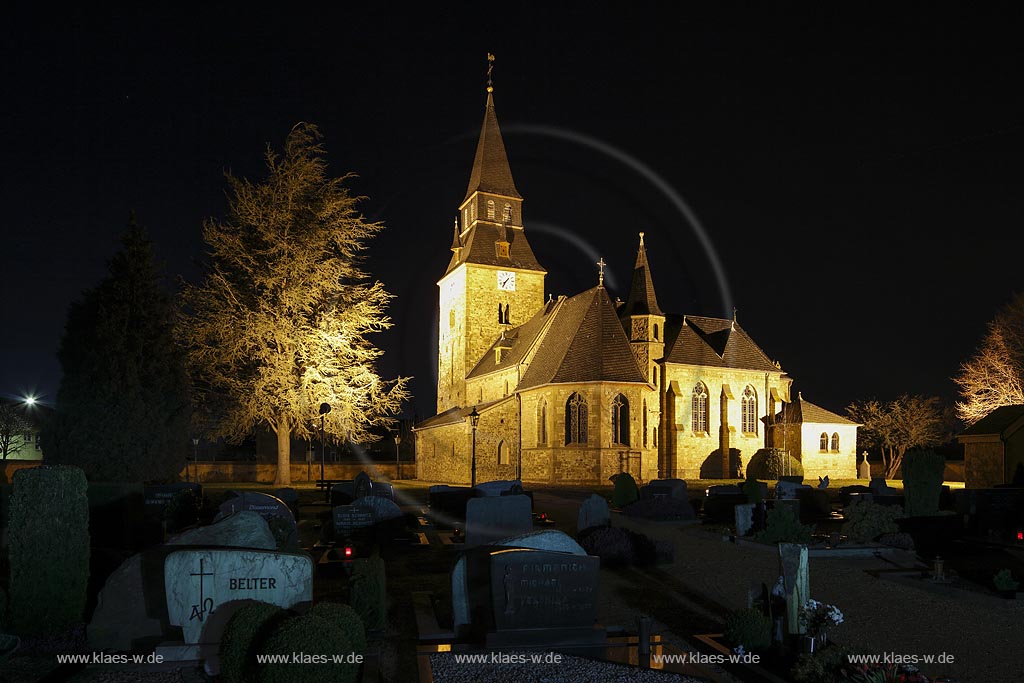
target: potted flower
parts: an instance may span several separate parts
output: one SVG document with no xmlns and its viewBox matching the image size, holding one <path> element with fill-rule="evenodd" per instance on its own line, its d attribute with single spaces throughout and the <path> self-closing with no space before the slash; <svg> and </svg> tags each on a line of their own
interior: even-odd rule
<svg viewBox="0 0 1024 683">
<path fill-rule="evenodd" d="M 993 582 L 998 592 L 1004 597 L 1011 599 L 1016 598 L 1016 592 L 1019 586 L 1019 582 L 1013 579 L 1010 569 L 1004 568 L 995 574 L 993 578 Z"/>
<path fill-rule="evenodd" d="M 838 607 L 811 599 L 808 599 L 806 603 L 800 608 L 799 615 L 801 625 L 810 641 L 808 645 L 811 652 L 824 646 L 827 642 L 827 631 L 830 626 L 836 626 L 842 623 L 844 619 L 843 613 Z"/>
</svg>

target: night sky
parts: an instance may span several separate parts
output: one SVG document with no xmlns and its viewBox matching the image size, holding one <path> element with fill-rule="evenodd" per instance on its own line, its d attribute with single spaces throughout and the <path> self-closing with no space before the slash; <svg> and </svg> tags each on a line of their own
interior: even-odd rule
<svg viewBox="0 0 1024 683">
<path fill-rule="evenodd" d="M 262 175 L 265 144 L 280 146 L 294 122 L 314 121 L 324 134 L 333 173 L 355 172 L 366 216 L 388 226 L 371 246 L 368 268 L 394 295 L 394 330 L 375 338 L 386 351 L 381 373 L 415 375 L 408 414 L 433 415 L 438 280 L 448 262 L 452 222 L 465 192 L 484 107 L 486 52 L 495 53 L 495 100 L 533 249 L 548 271 L 548 292 L 571 295 L 597 284 L 597 256 L 609 263 L 606 280 L 612 295 L 626 296 L 639 231 L 644 230 L 659 300 L 665 311 L 726 317 L 737 307 L 739 323 L 794 379 L 806 398 L 838 413 L 852 400 L 917 392 L 955 399 L 951 377 L 980 341 L 987 321 L 1021 288 L 1024 216 L 1024 104 L 1021 9 L 884 5 L 843 15 L 818 7 L 719 5 L 671 12 L 656 5 L 402 4 L 339 5 L 330 13 L 296 3 L 265 13 L 252 5 L 163 13 L 139 6 L 107 13 L 91 7 L 8 12 L 2 31 L 3 243 L 1 393 L 55 398 L 61 372 L 55 356 L 68 304 L 102 277 L 132 208 L 148 229 L 172 286 L 176 277 L 197 278 L 202 219 L 226 214 L 224 169 L 253 179 Z"/>
</svg>

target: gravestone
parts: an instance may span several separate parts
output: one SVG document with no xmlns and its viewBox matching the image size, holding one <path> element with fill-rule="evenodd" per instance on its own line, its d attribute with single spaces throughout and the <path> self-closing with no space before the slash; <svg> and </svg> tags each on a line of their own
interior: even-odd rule
<svg viewBox="0 0 1024 683">
<path fill-rule="evenodd" d="M 286 504 L 291 511 L 295 519 L 299 520 L 299 497 L 297 491 L 293 488 L 285 488 L 274 489 L 271 495 L 279 499 Z"/>
<path fill-rule="evenodd" d="M 344 537 L 365 528 L 372 527 L 375 523 L 373 511 L 367 507 L 352 505 L 345 505 L 332 508 L 332 518 L 335 537 Z"/>
<path fill-rule="evenodd" d="M 465 552 L 462 556 L 467 597 L 464 611 L 455 605 L 453 610 L 456 629 L 460 636 L 483 639 L 489 647 L 556 645 L 593 645 L 605 642 L 604 630 L 596 628 L 599 558 L 571 553 L 500 546 L 483 546 Z M 453 584 L 453 598 L 460 592 Z"/>
<path fill-rule="evenodd" d="M 159 519 L 163 519 L 164 509 L 179 492 L 186 490 L 192 490 L 199 498 L 202 494 L 202 486 L 197 483 L 179 482 L 177 483 L 145 486 L 143 490 L 144 505 L 145 513 L 149 516 Z"/>
<path fill-rule="evenodd" d="M 257 512 L 267 521 L 268 525 L 274 525 L 275 518 L 285 531 L 283 542 L 287 547 L 297 547 L 299 539 L 298 527 L 294 516 L 290 508 L 280 499 L 264 493 L 249 491 L 231 491 L 235 495 L 227 499 L 220 505 L 219 511 L 213 522 L 220 521 L 229 515 L 242 511 Z"/>
<path fill-rule="evenodd" d="M 839 488 L 839 496 L 840 502 L 844 508 L 849 506 L 852 501 L 861 500 L 865 499 L 859 494 L 866 494 L 870 500 L 871 496 L 871 489 L 863 485 L 850 485 Z"/>
<path fill-rule="evenodd" d="M 147 649 L 166 637 L 164 629 L 167 623 L 167 607 L 164 589 L 163 570 L 165 557 L 180 546 L 224 546 L 274 550 L 275 542 L 266 522 L 258 513 L 243 511 L 230 516 L 214 524 L 189 530 L 170 538 L 165 545 L 157 546 L 130 557 L 108 577 L 98 597 L 97 604 L 87 628 L 89 646 L 96 650 L 130 650 L 136 647 Z"/>
<path fill-rule="evenodd" d="M 372 496 L 382 497 L 388 500 L 394 501 L 394 489 L 392 484 L 388 482 L 378 481 L 372 483 L 371 489 L 369 495 Z"/>
<path fill-rule="evenodd" d="M 374 524 L 394 519 L 398 519 L 404 517 L 401 510 L 392 500 L 379 496 L 370 495 L 358 498 L 353 502 L 353 506 L 368 510 L 373 516 Z"/>
<path fill-rule="evenodd" d="M 887 486 L 885 478 L 877 477 L 870 480 L 869 488 L 876 498 L 880 496 L 893 496 L 899 494 L 899 489 Z"/>
<path fill-rule="evenodd" d="M 473 498 L 468 501 L 466 507 L 466 523 L 465 528 L 466 544 L 477 545 L 489 543 L 511 536 L 522 534 L 531 531 L 533 527 L 531 500 L 525 495 Z"/>
<path fill-rule="evenodd" d="M 518 480 L 496 480 L 477 484 L 476 489 L 485 496 L 489 497 L 502 495 L 506 492 L 517 488 L 522 492 L 522 483 Z"/>
<path fill-rule="evenodd" d="M 434 485 L 429 488 L 429 514 L 432 522 L 437 525 L 450 528 L 465 521 L 466 515 L 466 506 L 469 500 L 481 496 L 481 492 L 469 487 L 455 487 L 444 485 Z"/>
<path fill-rule="evenodd" d="M 828 474 L 823 477 L 819 477 L 819 481 L 818 488 L 821 489 L 828 489 L 830 481 Z"/>
<path fill-rule="evenodd" d="M 753 528 L 754 520 L 753 522 L 755 503 L 749 503 L 747 504 L 739 504 L 734 507 L 735 523 L 735 535 L 738 537 L 744 537 L 751 533 Z"/>
<path fill-rule="evenodd" d="M 866 458 L 861 460 L 858 466 L 858 479 L 869 480 L 871 479 L 871 472 L 870 465 Z"/>
<path fill-rule="evenodd" d="M 702 515 L 706 521 L 727 524 L 732 524 L 734 520 L 733 507 L 738 504 L 743 504 L 748 502 L 746 497 L 736 485 L 716 485 L 708 488 L 702 507 Z"/>
<path fill-rule="evenodd" d="M 577 529 L 578 533 L 593 527 L 606 526 L 610 525 L 610 510 L 607 502 L 603 497 L 593 493 L 590 497 L 583 501 L 578 512 Z"/>
<path fill-rule="evenodd" d="M 560 531 L 548 529 L 502 539 L 498 544 L 505 547 L 517 547 L 568 553 L 573 555 L 586 556 L 586 551 L 568 535 Z M 470 624 L 470 618 L 465 553 L 457 558 L 451 574 L 453 625 L 456 632 Z"/>
<path fill-rule="evenodd" d="M 199 646 L 218 643 L 228 612 L 247 601 L 260 601 L 288 608 L 312 601 L 313 560 L 306 553 L 284 553 L 245 549 L 187 549 L 171 553 L 164 561 L 164 574 L 168 615 L 170 624 L 183 627 L 184 647 L 166 647 L 157 649 L 173 656 L 196 658 L 205 656 Z"/>
<path fill-rule="evenodd" d="M 795 483 L 787 481 L 779 480 L 777 483 L 775 491 L 775 497 L 778 499 L 795 499 L 797 496 L 796 491 L 802 489 L 807 489 L 812 488 L 808 485 Z"/>
<path fill-rule="evenodd" d="M 688 500 L 687 491 L 687 486 L 685 480 L 679 479 L 664 479 L 660 480 L 653 480 L 640 489 L 640 499 L 649 498 L 667 497 L 682 500 Z"/>
<path fill-rule="evenodd" d="M 351 504 L 355 499 L 355 493 L 354 482 L 351 480 L 345 480 L 336 482 L 331 485 L 330 492 L 330 505 L 333 507 Z"/>
<path fill-rule="evenodd" d="M 804 633 L 806 629 L 799 617 L 799 610 L 806 603 L 810 596 L 809 589 L 808 547 L 802 544 L 780 543 L 779 548 L 780 571 L 784 584 L 786 607 L 786 614 L 787 632 L 792 635 L 796 635 Z"/>
<path fill-rule="evenodd" d="M 796 498 L 800 501 L 799 514 L 801 521 L 808 522 L 831 517 L 831 502 L 827 490 L 819 488 L 812 488 L 809 487 L 796 490 Z"/>
<path fill-rule="evenodd" d="M 353 481 L 354 498 L 357 499 L 370 495 L 373 485 L 372 481 L 368 474 L 364 471 L 357 474 Z"/>
</svg>

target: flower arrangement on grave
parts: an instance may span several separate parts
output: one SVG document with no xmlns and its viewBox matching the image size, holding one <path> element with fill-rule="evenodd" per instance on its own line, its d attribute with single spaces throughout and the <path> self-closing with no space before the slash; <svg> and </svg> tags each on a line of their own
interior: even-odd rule
<svg viewBox="0 0 1024 683">
<path fill-rule="evenodd" d="M 802 625 L 805 629 L 807 634 L 817 637 L 823 642 L 827 639 L 827 629 L 843 623 L 844 615 L 838 607 L 811 599 L 808 599 L 806 603 L 800 608 L 799 617 Z"/>
<path fill-rule="evenodd" d="M 843 671 L 844 680 L 850 683 L 929 683 L 929 679 L 925 676 L 913 665 L 903 664 L 876 664 L 866 665 L 862 664 Z"/>
</svg>

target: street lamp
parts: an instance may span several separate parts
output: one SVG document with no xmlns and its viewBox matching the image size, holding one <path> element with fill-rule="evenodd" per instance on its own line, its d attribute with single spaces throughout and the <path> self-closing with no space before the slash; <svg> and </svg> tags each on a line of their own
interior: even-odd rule
<svg viewBox="0 0 1024 683">
<path fill-rule="evenodd" d="M 198 483 L 198 470 L 197 466 L 198 456 L 198 449 L 199 437 L 192 437 L 192 443 L 194 448 L 193 467 L 194 475 L 195 473 L 196 483 Z"/>
<path fill-rule="evenodd" d="M 396 429 L 393 435 L 396 449 L 396 478 L 401 480 L 401 469 L 400 458 L 399 445 L 401 441 L 401 437 L 399 431 Z"/>
<path fill-rule="evenodd" d="M 331 406 L 325 402 L 319 406 L 319 412 L 321 419 L 321 439 L 322 445 L 321 470 L 321 481 L 324 481 L 325 477 L 324 469 L 325 467 L 326 454 L 325 437 L 325 415 L 331 411 Z"/>
<path fill-rule="evenodd" d="M 469 415 L 472 431 L 472 445 L 471 468 L 471 486 L 475 488 L 476 482 L 476 433 L 480 418 L 480 415 L 475 406 Z"/>
</svg>

